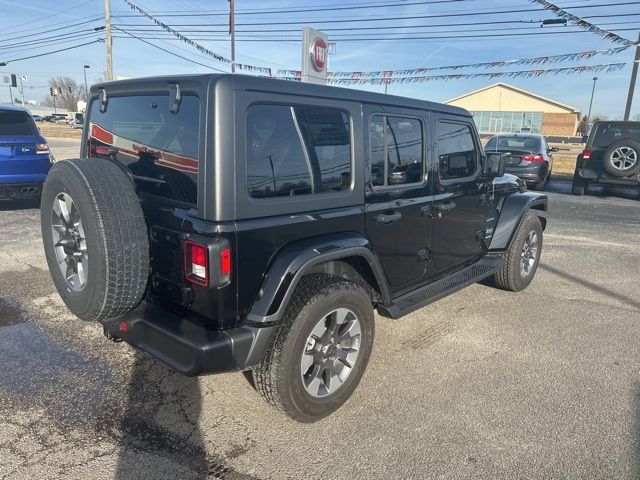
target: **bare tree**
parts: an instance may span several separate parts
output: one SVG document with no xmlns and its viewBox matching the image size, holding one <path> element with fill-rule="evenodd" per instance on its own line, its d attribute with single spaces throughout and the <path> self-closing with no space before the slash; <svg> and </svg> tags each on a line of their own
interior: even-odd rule
<svg viewBox="0 0 640 480">
<path fill-rule="evenodd" d="M 60 108 L 66 109 L 70 111 L 75 111 L 77 108 L 77 101 L 85 99 L 85 92 L 84 85 L 79 84 L 73 79 L 69 77 L 57 77 L 49 79 L 49 86 L 56 89 L 57 94 L 55 98 L 55 105 Z M 52 107 L 54 104 L 54 99 L 52 96 L 48 95 L 42 103 L 43 105 Z"/>
<path fill-rule="evenodd" d="M 640 121 L 640 113 L 639 113 L 632 115 L 632 120 L 635 121 Z"/>
<path fill-rule="evenodd" d="M 577 133 L 580 135 L 587 135 L 588 133 L 588 119 L 586 115 L 584 115 L 579 122 L 577 128 Z"/>
</svg>

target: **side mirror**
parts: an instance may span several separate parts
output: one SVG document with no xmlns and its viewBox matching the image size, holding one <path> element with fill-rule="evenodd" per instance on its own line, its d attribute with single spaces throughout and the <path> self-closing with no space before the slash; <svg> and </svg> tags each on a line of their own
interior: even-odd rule
<svg viewBox="0 0 640 480">
<path fill-rule="evenodd" d="M 503 176 L 505 174 L 506 166 L 506 157 L 504 154 L 496 152 L 487 152 L 485 158 L 484 173 L 486 177 L 494 178 Z"/>
<path fill-rule="evenodd" d="M 552 153 L 555 153 L 560 151 L 560 148 L 558 147 L 552 147 L 548 150 Z"/>
</svg>

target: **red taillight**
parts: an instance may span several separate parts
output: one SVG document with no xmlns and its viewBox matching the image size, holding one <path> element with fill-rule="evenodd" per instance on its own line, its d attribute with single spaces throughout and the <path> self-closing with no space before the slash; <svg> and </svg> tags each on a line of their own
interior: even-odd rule
<svg viewBox="0 0 640 480">
<path fill-rule="evenodd" d="M 522 157 L 523 160 L 532 162 L 537 163 L 543 162 L 545 160 L 544 159 L 543 155 L 539 154 L 534 154 L 536 155 L 531 154 L 533 155 L 526 155 Z"/>
<path fill-rule="evenodd" d="M 228 281 L 231 274 L 232 269 L 231 258 L 231 248 L 226 248 L 221 251 L 220 256 L 220 272 L 223 280 Z"/>
<path fill-rule="evenodd" d="M 192 283 L 203 286 L 209 286 L 209 251 L 206 246 L 187 240 L 184 244 L 185 277 Z"/>
<path fill-rule="evenodd" d="M 588 150 L 584 150 L 582 154 L 583 160 L 589 160 L 591 156 L 592 152 Z"/>
<path fill-rule="evenodd" d="M 49 152 L 49 148 L 47 144 L 36 144 L 36 153 L 39 154 L 48 154 Z"/>
<path fill-rule="evenodd" d="M 125 320 L 122 320 L 119 324 L 119 329 L 121 333 L 126 334 L 128 333 L 128 325 Z"/>
<path fill-rule="evenodd" d="M 101 146 L 96 146 L 95 149 L 94 153 L 98 155 L 110 155 L 110 149 L 109 147 Z"/>
</svg>

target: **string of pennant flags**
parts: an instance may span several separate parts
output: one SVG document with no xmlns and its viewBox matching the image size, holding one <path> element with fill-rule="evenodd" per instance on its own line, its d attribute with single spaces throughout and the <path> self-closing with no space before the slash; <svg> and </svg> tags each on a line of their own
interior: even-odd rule
<svg viewBox="0 0 640 480">
<path fill-rule="evenodd" d="M 494 72 L 481 72 L 446 74 L 425 76 L 416 76 L 394 77 L 390 76 L 368 77 L 344 78 L 329 78 L 328 83 L 334 85 L 355 85 L 370 84 L 375 85 L 394 84 L 421 83 L 431 81 L 444 81 L 464 79 L 485 78 L 535 78 L 549 75 L 572 74 L 590 72 L 594 73 L 601 72 L 608 73 L 618 71 L 624 68 L 627 63 L 614 63 L 610 64 L 603 64 L 530 70 Z M 274 77 L 279 79 L 293 81 L 300 81 L 300 75 L 292 76 L 280 76 Z"/>
<path fill-rule="evenodd" d="M 168 25 L 162 22 L 152 15 L 143 9 L 132 3 L 128 0 L 123 0 L 131 9 L 144 16 L 166 31 L 170 33 L 180 40 L 194 47 L 200 52 L 210 56 L 215 60 L 222 63 L 231 64 L 232 60 L 225 57 L 205 47 L 185 36 Z M 260 73 L 268 76 L 272 76 L 272 69 L 267 67 L 258 66 L 234 62 L 237 69 Z"/>
<path fill-rule="evenodd" d="M 546 9 L 555 13 L 559 17 L 569 22 L 582 29 L 598 35 L 611 42 L 628 46 L 634 45 L 633 42 L 609 31 L 600 28 L 577 16 L 572 14 L 552 3 L 546 0 L 530 0 L 531 3 L 538 4 L 542 6 Z"/>
<path fill-rule="evenodd" d="M 348 71 L 328 72 L 328 78 L 369 78 L 384 77 L 411 76 L 432 71 L 445 70 L 457 70 L 465 68 L 475 69 L 492 68 L 519 65 L 538 65 L 571 61 L 586 60 L 598 55 L 605 55 L 609 56 L 618 54 L 630 47 L 628 45 L 604 50 L 593 50 L 556 55 L 534 57 L 512 60 L 441 66 L 422 67 L 409 69 L 369 71 L 364 72 L 360 71 L 346 72 Z M 296 70 L 278 69 L 277 74 L 281 76 L 300 76 L 300 70 Z"/>
</svg>

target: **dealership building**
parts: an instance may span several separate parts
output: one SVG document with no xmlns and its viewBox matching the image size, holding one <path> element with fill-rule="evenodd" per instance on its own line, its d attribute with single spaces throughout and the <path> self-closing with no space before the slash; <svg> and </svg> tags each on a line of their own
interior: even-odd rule
<svg viewBox="0 0 640 480">
<path fill-rule="evenodd" d="M 445 103 L 464 108 L 470 111 L 480 133 L 514 133 L 523 132 L 540 133 L 544 135 L 563 136 L 575 136 L 581 112 L 579 109 L 549 98 L 522 89 L 505 83 L 500 82 L 446 101 Z"/>
</svg>

